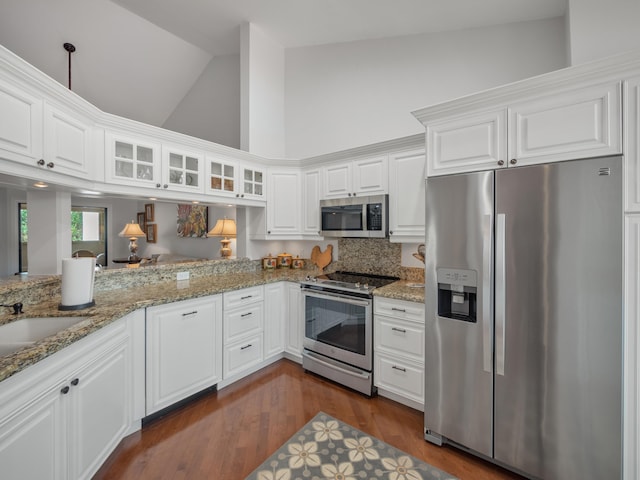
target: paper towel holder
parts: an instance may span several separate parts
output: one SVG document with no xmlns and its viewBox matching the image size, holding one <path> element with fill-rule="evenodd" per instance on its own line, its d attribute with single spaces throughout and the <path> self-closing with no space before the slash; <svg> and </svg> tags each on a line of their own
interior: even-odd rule
<svg viewBox="0 0 640 480">
<path fill-rule="evenodd" d="M 65 311 L 79 310 L 95 306 L 95 301 L 93 293 L 95 270 L 95 257 L 86 258 L 76 257 L 74 258 L 62 259 L 62 277 L 61 292 L 62 300 L 58 306 L 58 310 Z"/>
</svg>

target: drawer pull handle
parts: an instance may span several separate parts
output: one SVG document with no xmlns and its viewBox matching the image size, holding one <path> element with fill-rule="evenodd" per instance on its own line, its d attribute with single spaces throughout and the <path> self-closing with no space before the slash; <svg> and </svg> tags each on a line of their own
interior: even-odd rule
<svg viewBox="0 0 640 480">
<path fill-rule="evenodd" d="M 402 333 L 406 333 L 406 330 L 401 328 L 393 327 L 392 326 L 392 330 L 395 331 Z"/>
<path fill-rule="evenodd" d="M 252 315 L 253 312 L 247 312 L 249 313 L 241 314 L 241 317 L 246 317 Z"/>
<path fill-rule="evenodd" d="M 242 295 L 241 300 L 249 299 L 247 298 L 252 298 L 253 295 L 249 295 L 245 296 L 243 296 Z"/>
<path fill-rule="evenodd" d="M 393 365 L 392 368 L 403 372 L 406 372 L 406 369 L 404 368 Z"/>
<path fill-rule="evenodd" d="M 397 311 L 399 312 L 406 313 L 406 310 L 405 309 L 395 308 L 397 307 L 392 307 L 391 311 Z"/>
<path fill-rule="evenodd" d="M 252 347 L 252 344 L 248 344 L 244 346 L 239 349 L 244 350 L 248 348 Z"/>
<path fill-rule="evenodd" d="M 194 315 L 198 313 L 198 311 L 191 311 L 193 312 L 183 313 L 182 316 L 184 317 Z"/>
</svg>

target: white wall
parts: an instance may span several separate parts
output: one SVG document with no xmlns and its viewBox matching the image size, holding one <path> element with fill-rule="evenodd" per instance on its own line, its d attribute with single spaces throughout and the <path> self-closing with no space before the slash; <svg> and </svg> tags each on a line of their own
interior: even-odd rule
<svg viewBox="0 0 640 480">
<path fill-rule="evenodd" d="M 640 48 L 640 29 L 638 25 L 640 18 L 640 2 L 636 0 L 568 0 L 570 35 L 571 64 L 575 65 L 629 50 Z"/>
<path fill-rule="evenodd" d="M 241 149 L 251 153 L 269 158 L 284 158 L 285 150 L 285 131 L 284 116 L 285 94 L 285 50 L 256 26 L 250 23 L 242 25 L 241 32 Z"/>
<path fill-rule="evenodd" d="M 141 18 L 111 1 L 101 0 L 1 0 L 0 5 L 0 43 L 62 84 L 67 86 L 68 53 L 62 48 L 65 41 L 74 44 L 77 49 L 72 55 L 72 90 L 104 111 L 155 125 L 161 125 L 189 90 L 211 59 L 210 54 Z"/>
<path fill-rule="evenodd" d="M 175 131 L 238 149 L 240 148 L 240 55 L 227 55 L 213 58 L 195 84 L 168 118 L 162 127 Z"/>
<path fill-rule="evenodd" d="M 423 132 L 423 126 L 410 114 L 412 110 L 481 90 L 562 68 L 567 66 L 564 17 L 553 19 L 519 23 L 486 28 L 292 49 L 286 50 L 285 107 L 286 155 L 290 158 L 309 157 Z"/>
</svg>

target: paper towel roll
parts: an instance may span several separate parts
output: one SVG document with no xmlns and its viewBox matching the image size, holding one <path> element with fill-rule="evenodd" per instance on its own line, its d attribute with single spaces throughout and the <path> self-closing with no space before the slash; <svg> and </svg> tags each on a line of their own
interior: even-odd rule
<svg viewBox="0 0 640 480">
<path fill-rule="evenodd" d="M 60 310 L 71 310 L 85 308 L 94 305 L 93 296 L 94 280 L 96 260 L 94 257 L 82 257 L 80 258 L 74 258 L 62 259 L 62 281 L 61 290 L 62 300 L 60 306 Z"/>
</svg>

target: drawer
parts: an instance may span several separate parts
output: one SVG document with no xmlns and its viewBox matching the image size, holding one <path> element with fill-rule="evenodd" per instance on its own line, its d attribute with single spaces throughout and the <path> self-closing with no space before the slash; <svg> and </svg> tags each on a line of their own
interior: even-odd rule
<svg viewBox="0 0 640 480">
<path fill-rule="evenodd" d="M 385 298 L 376 296 L 374 299 L 374 313 L 389 316 L 400 319 L 417 322 L 424 325 L 425 317 L 424 304 L 420 303 Z"/>
<path fill-rule="evenodd" d="M 249 305 L 229 311 L 225 311 L 223 328 L 224 334 L 224 342 L 225 344 L 247 334 L 260 332 L 263 328 L 263 319 L 264 305 L 261 303 Z"/>
<path fill-rule="evenodd" d="M 230 292 L 225 292 L 223 295 L 223 309 L 226 310 L 257 302 L 262 302 L 264 299 L 264 290 L 262 285 L 258 286 L 252 287 Z"/>
<path fill-rule="evenodd" d="M 424 327 L 415 323 L 397 320 L 394 318 L 376 315 L 374 319 L 374 348 L 376 352 L 381 351 L 413 360 L 422 364 L 424 361 L 425 350 L 424 335 Z"/>
<path fill-rule="evenodd" d="M 387 390 L 420 403 L 424 403 L 424 369 L 402 362 L 397 361 L 390 357 L 382 355 L 376 355 L 375 359 L 374 376 L 376 386 Z"/>
<path fill-rule="evenodd" d="M 261 333 L 257 335 L 248 337 L 224 348 L 223 375 L 225 379 L 243 371 L 261 362 L 263 358 L 263 338 Z"/>
</svg>

